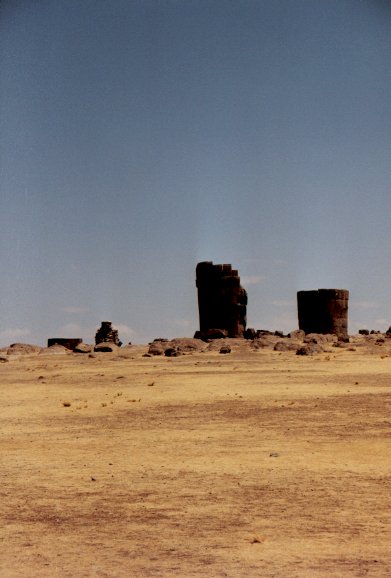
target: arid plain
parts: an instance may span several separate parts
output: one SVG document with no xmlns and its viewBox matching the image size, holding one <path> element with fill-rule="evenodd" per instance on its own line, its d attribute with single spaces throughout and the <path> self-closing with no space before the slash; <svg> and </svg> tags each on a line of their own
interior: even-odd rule
<svg viewBox="0 0 391 578">
<path fill-rule="evenodd" d="M 1 467 L 0 472 L 2 535 L 0 574 L 3 578 L 160 577 L 298 578 L 341 577 L 391 577 L 391 483 L 391 339 L 377 340 L 371 336 L 353 338 L 350 343 L 309 356 L 298 356 L 292 351 L 274 351 L 272 347 L 255 348 L 243 340 L 230 340 L 231 354 L 221 355 L 217 346 L 176 357 L 144 356 L 149 346 L 122 347 L 117 353 L 79 354 L 3 354 L 8 359 L 0 364 L 1 394 Z"/>
</svg>

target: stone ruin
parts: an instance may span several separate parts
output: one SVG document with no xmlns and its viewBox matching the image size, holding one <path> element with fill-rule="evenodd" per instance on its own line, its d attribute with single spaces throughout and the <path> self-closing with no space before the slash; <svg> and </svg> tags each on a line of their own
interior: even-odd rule
<svg viewBox="0 0 391 578">
<path fill-rule="evenodd" d="M 50 347 L 54 345 L 60 345 L 72 351 L 74 351 L 77 346 L 82 343 L 82 339 L 80 338 L 49 338 L 48 341 L 48 345 L 46 346 Z"/>
<path fill-rule="evenodd" d="M 245 289 L 241 287 L 238 271 L 233 269 L 230 264 L 214 264 L 210 261 L 197 263 L 196 272 L 196 284 L 198 292 L 198 303 L 199 309 L 200 331 L 195 333 L 195 337 L 243 337 L 246 327 L 246 316 L 247 294 Z"/>
<path fill-rule="evenodd" d="M 95 343 L 96 345 L 107 342 L 111 342 L 118 346 L 122 346 L 122 342 L 119 339 L 118 334 L 118 330 L 112 328 L 112 322 L 108 321 L 102 321 L 101 326 L 97 331 L 95 337 Z"/>
<path fill-rule="evenodd" d="M 342 340 L 348 338 L 348 307 L 349 291 L 344 289 L 320 289 L 308 291 L 299 291 L 297 294 L 298 312 L 299 328 L 307 334 L 311 333 L 326 334 L 335 334 Z"/>
</svg>

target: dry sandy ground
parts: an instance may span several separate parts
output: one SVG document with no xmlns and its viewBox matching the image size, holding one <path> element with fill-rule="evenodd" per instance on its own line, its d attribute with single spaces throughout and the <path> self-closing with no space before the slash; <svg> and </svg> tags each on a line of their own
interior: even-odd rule
<svg viewBox="0 0 391 578">
<path fill-rule="evenodd" d="M 0 478 L 2 530 L 0 569 L 1 578 L 36 577 L 138 577 L 280 577 L 391 577 L 390 477 L 391 451 L 391 344 L 371 351 L 338 349 L 312 357 L 300 357 L 291 352 L 237 350 L 226 356 L 213 351 L 174 358 L 141 356 L 147 349 L 139 346 L 118 355 L 103 353 L 93 358 L 83 354 L 15 356 L 9 362 L 0 364 L 1 396 L 1 461 Z"/>
</svg>

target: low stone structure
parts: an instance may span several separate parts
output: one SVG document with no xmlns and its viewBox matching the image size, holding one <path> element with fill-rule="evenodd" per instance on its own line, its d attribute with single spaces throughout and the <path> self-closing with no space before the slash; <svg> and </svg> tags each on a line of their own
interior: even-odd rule
<svg viewBox="0 0 391 578">
<path fill-rule="evenodd" d="M 82 339 L 80 338 L 49 338 L 48 341 L 48 345 L 46 346 L 50 347 L 54 345 L 61 345 L 66 348 L 72 351 L 74 351 L 77 346 L 82 343 Z"/>
<path fill-rule="evenodd" d="M 319 289 L 310 291 L 299 291 L 297 294 L 298 312 L 299 328 L 306 333 L 331 334 L 337 335 L 340 340 L 348 337 L 348 309 L 349 291 L 344 289 Z"/>
<path fill-rule="evenodd" d="M 233 269 L 230 264 L 216 264 L 208 261 L 198 263 L 196 269 L 196 284 L 198 292 L 198 302 L 199 310 L 200 332 L 195 333 L 197 337 L 219 331 L 223 331 L 230 337 L 243 337 L 246 327 L 246 316 L 247 294 L 245 289 L 241 287 L 238 271 Z"/>
<path fill-rule="evenodd" d="M 118 330 L 112 328 L 112 322 L 108 321 L 101 321 L 101 327 L 97 331 L 95 337 L 95 344 L 97 345 L 101 343 L 107 342 L 111 342 L 118 346 L 122 346 L 122 342 L 119 339 L 118 334 Z"/>
</svg>

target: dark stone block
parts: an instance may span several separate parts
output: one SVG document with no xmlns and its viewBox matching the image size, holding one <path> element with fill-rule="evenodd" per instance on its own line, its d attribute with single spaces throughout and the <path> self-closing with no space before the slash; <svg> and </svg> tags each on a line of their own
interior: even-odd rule
<svg viewBox="0 0 391 578">
<path fill-rule="evenodd" d="M 50 347 L 57 344 L 62 346 L 72 351 L 74 351 L 77 346 L 82 343 L 82 339 L 80 338 L 49 338 L 48 341 L 48 347 Z"/>
</svg>

